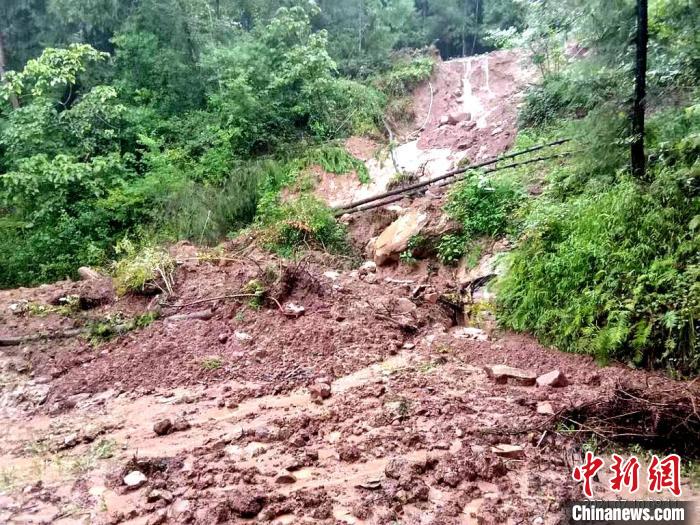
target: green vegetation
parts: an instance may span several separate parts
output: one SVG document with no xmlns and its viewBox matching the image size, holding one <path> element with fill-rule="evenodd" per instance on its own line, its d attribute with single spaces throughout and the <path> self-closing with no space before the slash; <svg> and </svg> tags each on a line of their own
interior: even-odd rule
<svg viewBox="0 0 700 525">
<path fill-rule="evenodd" d="M 200 364 L 201 368 L 207 371 L 214 371 L 220 369 L 223 365 L 223 361 L 220 357 L 216 356 L 212 356 L 202 359 Z"/>
<path fill-rule="evenodd" d="M 521 125 L 532 128 L 521 131 L 521 144 L 540 141 L 552 136 L 565 134 L 575 139 L 568 149 L 577 152 L 566 164 L 550 163 L 536 175 L 546 186 L 541 197 L 509 212 L 519 239 L 508 259 L 508 272 L 498 281 L 498 318 L 504 327 L 533 332 L 543 341 L 565 350 L 593 354 L 601 360 L 619 359 L 638 366 L 665 367 L 673 373 L 696 373 L 700 368 L 700 344 L 697 334 L 700 327 L 700 164 L 700 101 L 698 87 L 697 40 L 688 39 L 700 17 L 700 10 L 687 4 L 661 0 L 650 3 L 648 99 L 649 114 L 645 139 L 647 164 L 643 179 L 630 174 L 628 145 L 631 141 L 626 109 L 632 88 L 632 61 L 626 42 L 617 40 L 624 31 L 608 32 L 614 26 L 630 27 L 634 20 L 630 3 L 585 6 L 571 14 L 565 25 L 589 48 L 585 58 L 567 63 L 562 48 L 549 41 L 550 60 L 542 83 L 530 90 L 521 113 Z M 533 26 L 559 35 L 563 18 L 557 19 L 559 30 L 551 25 L 552 18 L 541 16 Z M 487 214 L 489 224 L 505 225 L 501 213 Z M 528 183 L 527 170 L 518 170 L 513 177 L 520 183 Z M 601 12 L 610 18 L 601 25 Z M 506 232 L 501 225 L 492 231 Z"/>
<path fill-rule="evenodd" d="M 91 343 L 95 345 L 105 342 L 129 332 L 133 330 L 144 328 L 148 326 L 159 317 L 158 311 L 150 311 L 131 318 L 126 317 L 120 313 L 108 316 L 102 319 L 94 321 L 89 324 L 88 337 Z"/>
</svg>

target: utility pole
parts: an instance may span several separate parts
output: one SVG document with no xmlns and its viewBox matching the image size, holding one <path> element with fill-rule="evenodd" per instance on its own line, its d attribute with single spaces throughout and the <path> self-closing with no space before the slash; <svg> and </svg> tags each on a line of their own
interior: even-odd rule
<svg viewBox="0 0 700 525">
<path fill-rule="evenodd" d="M 637 0 L 636 60 L 635 65 L 635 90 L 631 122 L 632 141 L 631 146 L 631 166 L 633 175 L 640 180 L 644 180 L 646 176 L 646 159 L 644 149 L 645 119 L 646 76 L 647 62 L 648 24 L 647 0 Z"/>
</svg>

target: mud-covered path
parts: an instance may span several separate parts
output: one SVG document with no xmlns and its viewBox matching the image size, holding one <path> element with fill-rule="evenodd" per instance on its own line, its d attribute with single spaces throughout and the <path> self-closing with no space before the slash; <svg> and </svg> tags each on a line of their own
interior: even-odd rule
<svg viewBox="0 0 700 525">
<path fill-rule="evenodd" d="M 150 326 L 96 347 L 76 341 L 44 342 L 3 349 L 3 431 L 1 521 L 11 523 L 235 523 L 247 519 L 277 523 L 491 523 L 558 522 L 561 502 L 578 494 L 570 476 L 575 439 L 551 425 L 554 412 L 609 393 L 620 382 L 674 388 L 671 380 L 617 366 L 599 369 L 590 358 L 546 350 L 527 337 L 455 327 L 448 311 L 431 295 L 449 285 L 447 275 L 429 275 L 418 269 L 403 275 L 380 268 L 378 273 L 327 267 L 328 262 L 305 265 L 306 280 L 298 285 L 288 299 L 305 307 L 304 315 L 292 320 L 275 309 L 257 310 L 228 301 L 211 302 L 215 314 L 210 320 L 156 321 Z M 197 262 L 178 272 L 183 303 L 218 295 L 224 285 L 233 290 L 255 273 L 256 264 L 219 265 L 215 262 Z M 495 382 L 486 375 L 484 365 L 508 364 L 538 375 L 559 369 L 568 379 L 568 386 L 554 388 Z M 3 330 L 26 331 L 73 322 L 54 313 L 44 317 L 3 314 Z M 75 285 L 60 284 L 36 289 L 0 293 L 0 311 L 8 312 L 19 296 L 37 301 Z M 136 308 L 131 298 L 88 312 L 94 315 Z M 129 488 L 123 479 L 135 470 L 145 475 L 144 485 Z M 159 436 L 153 426 L 167 418 L 177 428 Z M 328 398 L 313 397 L 321 381 L 331 386 Z M 207 370 L 205 359 L 217 357 L 221 367 Z M 504 455 L 494 446 L 515 445 L 517 451 Z M 142 353 L 157 353 L 157 360 L 141 357 Z M 189 367 L 199 370 L 194 376 L 181 372 Z M 605 495 L 603 478 L 596 489 Z M 312 327 L 323 327 L 324 339 Z M 178 313 L 197 311 L 194 305 Z"/>
</svg>

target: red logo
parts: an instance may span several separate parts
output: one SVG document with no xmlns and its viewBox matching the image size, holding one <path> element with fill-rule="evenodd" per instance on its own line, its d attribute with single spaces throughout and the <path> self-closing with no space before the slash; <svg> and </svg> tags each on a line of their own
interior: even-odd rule
<svg viewBox="0 0 700 525">
<path fill-rule="evenodd" d="M 660 493 L 666 489 L 677 498 L 681 496 L 680 476 L 681 468 L 681 458 L 675 454 L 671 454 L 661 460 L 657 455 L 652 455 L 647 471 L 647 487 L 650 492 Z M 609 483 L 610 489 L 614 492 L 620 492 L 626 488 L 631 493 L 635 493 L 640 488 L 640 475 L 641 465 L 637 457 L 633 456 L 626 460 L 617 454 L 612 454 L 613 463 L 609 469 L 613 474 Z M 598 472 L 604 465 L 604 460 L 590 452 L 586 452 L 584 463 L 575 467 L 572 475 L 574 480 L 583 483 L 583 494 L 588 497 L 593 497 L 592 482 Z"/>
</svg>

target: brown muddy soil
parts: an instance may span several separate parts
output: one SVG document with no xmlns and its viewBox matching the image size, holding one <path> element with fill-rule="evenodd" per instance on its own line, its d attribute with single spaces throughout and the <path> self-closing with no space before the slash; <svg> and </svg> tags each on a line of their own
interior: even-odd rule
<svg viewBox="0 0 700 525">
<path fill-rule="evenodd" d="M 93 343 L 81 336 L 32 342 L 2 348 L 2 475 L 0 521 L 4 523 L 359 523 L 378 524 L 559 523 L 563 501 L 580 495 L 570 475 L 580 449 L 576 436 L 557 431 L 554 412 L 605 396 L 621 384 L 668 390 L 682 385 L 663 376 L 616 366 L 600 368 L 589 358 L 545 349 L 528 337 L 495 331 L 489 336 L 454 325 L 453 312 L 435 297 L 455 291 L 450 270 L 380 268 L 377 273 L 350 269 L 344 261 L 317 254 L 297 264 L 258 254 L 236 260 L 189 260 L 178 266 L 176 295 L 161 306 L 161 319 L 107 342 Z M 59 283 L 38 288 L 0 292 L 0 336 L 22 335 L 74 327 L 121 312 L 133 315 L 155 305 L 150 297 L 127 297 L 71 314 L 19 312 L 12 305 L 22 300 L 41 305 L 68 291 L 79 293 L 80 283 Z M 558 369 L 568 378 L 568 386 L 557 388 L 494 383 L 483 369 L 485 365 L 508 364 L 538 375 Z M 238 293 L 250 279 L 267 277 L 283 308 L 290 302 L 305 308 L 299 317 L 286 316 L 272 301 L 255 308 L 242 299 L 201 300 Z M 504 443 L 523 447 L 516 457 L 502 457 L 491 448 Z M 169 316 L 196 312 L 212 309 L 210 319 L 168 320 Z M 279 283 L 270 275 L 289 275 L 284 266 L 294 268 L 294 284 Z M 130 489 L 123 479 L 136 470 L 145 478 Z M 595 484 L 599 496 L 608 497 L 602 480 Z"/>
</svg>

